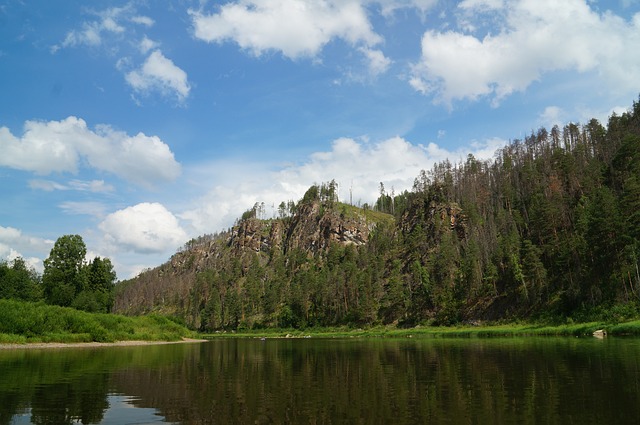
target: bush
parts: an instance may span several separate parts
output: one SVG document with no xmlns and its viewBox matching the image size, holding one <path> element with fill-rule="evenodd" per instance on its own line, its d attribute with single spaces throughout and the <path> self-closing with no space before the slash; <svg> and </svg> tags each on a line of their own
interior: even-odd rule
<svg viewBox="0 0 640 425">
<path fill-rule="evenodd" d="M 192 335 L 187 328 L 166 317 L 157 315 L 138 317 L 128 317 L 102 313 L 90 313 L 76 310 L 72 308 L 46 305 L 42 303 L 34 303 L 11 300 L 0 300 L 0 335 L 3 335 L 0 342 L 12 341 L 16 338 L 22 342 L 36 341 L 51 342 L 111 342 L 119 340 L 178 340 L 182 337 Z"/>
</svg>

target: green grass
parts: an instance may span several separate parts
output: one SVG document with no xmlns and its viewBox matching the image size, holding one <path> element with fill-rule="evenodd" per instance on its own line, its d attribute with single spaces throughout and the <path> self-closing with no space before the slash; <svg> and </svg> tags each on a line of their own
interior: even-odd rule
<svg viewBox="0 0 640 425">
<path fill-rule="evenodd" d="M 338 203 L 334 210 L 340 212 L 344 212 L 346 218 L 356 218 L 364 216 L 366 220 L 371 222 L 378 223 L 383 223 L 389 225 L 393 224 L 394 220 L 393 215 L 376 211 L 371 209 L 363 209 L 358 207 L 343 203 Z"/>
<path fill-rule="evenodd" d="M 605 330 L 608 335 L 619 336 L 625 335 L 640 336 L 640 321 L 631 321 L 626 323 L 610 324 L 600 322 L 578 323 L 559 325 L 533 324 L 518 324 L 448 327 L 418 327 L 412 328 L 376 327 L 364 329 L 336 328 L 314 328 L 305 330 L 279 329 L 254 330 L 238 332 L 226 332 L 204 335 L 205 338 L 246 337 L 253 337 L 282 338 L 286 337 L 299 338 L 309 336 L 319 338 L 350 338 L 421 337 L 441 338 L 445 337 L 474 338 L 531 336 L 591 336 L 595 330 Z"/>
<path fill-rule="evenodd" d="M 108 342 L 138 340 L 153 341 L 175 341 L 185 337 L 195 337 L 195 333 L 168 317 L 157 315 L 130 317 L 111 314 L 95 314 L 57 306 L 9 300 L 0 300 L 0 343 L 22 344 L 40 342 Z M 355 329 L 347 327 L 323 328 L 313 328 L 304 330 L 286 329 L 266 329 L 216 333 L 202 336 L 208 338 L 237 337 L 300 338 L 309 336 L 318 338 L 374 338 L 397 337 L 435 338 L 452 337 L 467 338 L 533 336 L 591 336 L 595 330 L 603 329 L 611 336 L 627 335 L 640 336 L 640 320 L 618 323 L 601 321 L 555 325 L 524 323 L 476 326 L 399 328 L 380 326 L 362 329 Z"/>
<path fill-rule="evenodd" d="M 135 340 L 156 341 L 175 341 L 185 337 L 194 336 L 193 332 L 165 317 L 154 315 L 135 317 L 131 317 L 109 314 L 101 314 L 89 313 L 69 308 L 48 305 L 41 303 L 33 303 L 10 300 L 0 300 L 0 343 L 61 342 L 65 343 L 84 342 L 109 342 Z"/>
</svg>

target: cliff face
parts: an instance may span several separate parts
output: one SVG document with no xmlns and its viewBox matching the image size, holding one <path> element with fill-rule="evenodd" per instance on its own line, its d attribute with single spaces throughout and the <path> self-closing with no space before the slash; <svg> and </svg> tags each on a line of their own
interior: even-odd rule
<svg viewBox="0 0 640 425">
<path fill-rule="evenodd" d="M 270 253 L 275 250 L 285 254 L 293 249 L 298 249 L 313 254 L 321 254 L 328 249 L 332 243 L 360 246 L 366 244 L 370 233 L 376 227 L 376 221 L 368 220 L 364 213 L 355 213 L 352 208 L 350 212 L 327 209 L 317 202 L 301 205 L 294 216 L 286 219 L 278 220 L 260 220 L 253 218 L 242 221 L 233 228 L 227 242 L 230 249 L 237 254 L 248 252 L 257 252 Z"/>
<path fill-rule="evenodd" d="M 305 252 L 308 258 L 322 257 L 333 244 L 359 246 L 366 244 L 372 231 L 376 226 L 380 218 L 353 207 L 340 204 L 330 207 L 317 202 L 300 204 L 293 216 L 279 219 L 264 220 L 249 218 L 242 220 L 229 231 L 214 237 L 204 237 L 187 244 L 184 249 L 174 254 L 168 262 L 158 267 L 144 272 L 135 278 L 119 284 L 113 312 L 125 314 L 142 314 L 154 311 L 181 316 L 192 326 L 200 327 L 199 311 L 209 295 L 202 285 L 202 276 L 231 274 L 240 280 L 257 264 L 267 265 L 272 257 L 285 256 L 291 251 Z M 391 221 L 393 217 L 385 215 L 384 220 Z M 240 271 L 231 269 L 240 267 Z"/>
</svg>

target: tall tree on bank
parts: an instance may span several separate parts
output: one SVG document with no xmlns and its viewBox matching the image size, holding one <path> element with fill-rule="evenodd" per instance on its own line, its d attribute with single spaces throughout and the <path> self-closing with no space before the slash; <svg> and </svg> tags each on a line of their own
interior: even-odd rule
<svg viewBox="0 0 640 425">
<path fill-rule="evenodd" d="M 48 258 L 44 260 L 43 284 L 45 299 L 49 304 L 64 306 L 70 306 L 77 293 L 81 292 L 86 285 L 85 275 L 82 272 L 87 249 L 81 236 L 77 235 L 66 235 L 57 239 L 52 249 Z"/>
<path fill-rule="evenodd" d="M 89 263 L 85 262 L 87 249 L 82 237 L 78 235 L 65 235 L 57 239 L 48 257 L 44 262 L 44 271 L 42 279 L 45 301 L 50 304 L 72 307 L 93 312 L 105 312 L 109 311 L 113 302 L 113 288 L 116 278 L 112 263 L 108 258 L 102 259 L 98 257 Z"/>
<path fill-rule="evenodd" d="M 86 285 L 81 292 L 78 293 L 72 304 L 72 306 L 78 309 L 94 312 L 109 312 L 113 304 L 113 298 L 114 286 L 116 279 L 116 274 L 109 258 L 103 258 L 97 257 L 83 267 L 83 272 L 86 278 Z"/>
</svg>

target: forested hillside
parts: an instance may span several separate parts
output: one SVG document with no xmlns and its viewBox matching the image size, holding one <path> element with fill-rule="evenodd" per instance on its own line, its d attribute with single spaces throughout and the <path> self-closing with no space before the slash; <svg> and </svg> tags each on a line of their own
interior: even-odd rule
<svg viewBox="0 0 640 425">
<path fill-rule="evenodd" d="M 247 212 L 230 231 L 193 240 L 165 264 L 118 285 L 114 310 L 121 313 L 167 312 L 181 317 L 191 326 L 204 330 L 274 326 L 291 327 L 393 323 L 400 325 L 435 324 L 536 317 L 585 317 L 598 314 L 635 314 L 640 297 L 640 103 L 635 102 L 627 113 L 611 116 L 606 127 L 594 119 L 586 124 L 535 130 L 523 140 L 515 140 L 495 154 L 493 161 L 479 161 L 470 155 L 463 163 L 443 162 L 417 176 L 412 191 L 388 195 L 381 183 L 381 196 L 371 208 L 359 208 L 337 201 L 334 182 L 311 187 L 302 200 L 281 205 L 279 218 L 261 219 L 259 204 Z"/>
</svg>

